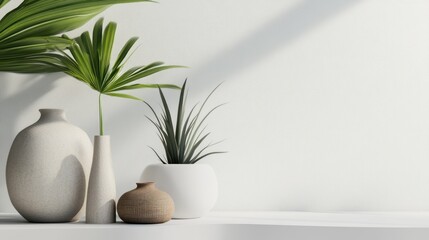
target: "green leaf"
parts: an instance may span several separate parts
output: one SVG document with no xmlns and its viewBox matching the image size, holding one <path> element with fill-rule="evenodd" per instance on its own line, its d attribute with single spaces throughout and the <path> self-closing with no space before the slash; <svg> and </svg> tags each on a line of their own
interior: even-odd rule
<svg viewBox="0 0 429 240">
<path fill-rule="evenodd" d="M 158 158 L 163 164 L 167 164 L 159 155 L 155 150 L 156 149 L 154 149 L 151 147 L 150 147 L 154 153 L 155 153 Z"/>
<path fill-rule="evenodd" d="M 185 91 L 187 79 L 186 79 L 183 84 L 180 94 L 178 106 L 178 112 L 176 126 L 176 142 L 180 142 L 179 141 L 181 138 L 181 130 L 184 113 L 185 109 L 184 104 L 185 95 Z M 184 148 L 183 146 L 182 148 Z"/>
<path fill-rule="evenodd" d="M 93 47 L 94 51 L 98 54 L 95 56 L 98 60 L 101 50 L 102 42 L 103 33 L 102 35 L 103 29 L 103 18 L 100 18 L 95 24 L 93 30 Z"/>
<path fill-rule="evenodd" d="M 167 134 L 166 138 L 168 139 L 167 144 L 172 149 L 169 152 L 173 158 L 173 159 L 177 159 L 178 155 L 178 146 L 176 141 L 175 140 L 175 136 L 173 122 L 172 120 L 170 111 L 164 95 L 160 87 L 159 91 L 164 108 L 165 112 L 165 119 L 164 117 L 165 129 Z"/>
<path fill-rule="evenodd" d="M 101 87 L 104 87 L 107 80 L 103 77 L 105 77 L 110 66 L 110 62 L 113 45 L 117 26 L 117 24 L 113 22 L 110 22 L 105 29 L 103 35 L 101 50 L 100 55 L 100 77 L 102 78 Z"/>
<path fill-rule="evenodd" d="M 180 90 L 180 87 L 176 86 L 178 85 L 168 84 L 131 84 L 133 85 L 128 85 L 111 90 L 113 91 L 117 91 L 128 90 L 146 88 L 164 88 Z"/>
<path fill-rule="evenodd" d="M 196 161 L 200 158 L 201 154 L 203 154 L 205 151 L 206 150 L 209 148 L 222 142 L 223 141 L 221 141 L 211 144 L 208 145 L 203 148 L 196 154 L 194 154 L 193 158 L 188 161 L 191 163 L 195 163 L 195 161 Z M 226 153 L 224 152 L 217 152 L 220 153 Z"/>
<path fill-rule="evenodd" d="M 1 57 L 5 60 L 7 51 L 8 64 L 0 64 L 0 71 L 7 71 L 25 73 L 34 73 L 58 71 L 63 71 L 62 67 L 56 68 L 43 61 L 36 63 L 38 54 L 66 47 L 63 42 L 53 42 L 44 45 L 38 44 L 26 44 L 28 39 L 32 40 L 41 37 L 51 37 L 77 28 L 83 25 L 92 18 L 114 4 L 140 2 L 153 2 L 145 0 L 63 0 L 24 0 L 20 5 L 10 11 L 0 19 L 0 51 L 2 51 Z M 0 8 L 4 6 L 10 0 L 0 0 Z M 31 56 L 32 60 L 28 61 L 26 56 Z"/>
<path fill-rule="evenodd" d="M 12 59 L 10 60 L 16 59 L 16 55 L 19 54 L 22 58 L 31 56 L 32 58 L 35 53 L 42 53 L 48 50 L 53 50 L 57 48 L 64 48 L 70 45 L 73 41 L 66 39 L 58 37 L 31 37 L 33 38 L 28 38 L 14 42 L 5 44 L 0 48 L 0 59 Z"/>
<path fill-rule="evenodd" d="M 144 70 L 144 69 L 138 71 L 134 73 L 128 78 L 125 80 L 123 84 L 126 84 L 134 81 L 154 74 L 162 71 L 174 68 L 186 68 L 183 66 L 176 65 L 173 65 L 169 66 L 164 66 L 156 67 Z"/>
<path fill-rule="evenodd" d="M 205 134 L 201 139 L 200 137 L 196 143 L 191 145 L 190 148 L 188 155 L 187 154 L 184 161 L 187 162 L 189 162 L 192 157 L 197 149 L 202 143 L 210 134 L 211 133 L 209 133 Z"/>
<path fill-rule="evenodd" d="M 224 151 L 218 151 L 216 152 L 211 152 L 207 153 L 202 156 L 197 158 L 197 159 L 192 161 L 191 163 L 194 164 L 204 158 L 210 155 L 217 154 L 227 153 Z"/>
<path fill-rule="evenodd" d="M 147 103 L 146 104 L 150 109 L 155 117 L 156 121 L 148 118 L 158 131 L 160 139 L 163 145 L 166 157 L 166 161 L 162 160 L 162 162 L 166 162 L 170 164 L 192 164 L 197 162 L 203 158 L 213 154 L 224 153 L 219 151 L 215 152 L 206 152 L 206 150 L 215 144 L 211 144 L 204 146 L 203 144 L 211 133 L 205 133 L 205 127 L 201 129 L 202 123 L 217 109 L 224 104 L 221 104 L 213 108 L 200 119 L 204 105 L 206 104 L 209 98 L 219 86 L 218 86 L 209 94 L 196 112 L 198 104 L 193 106 L 189 113 L 185 114 L 185 105 L 186 99 L 185 95 L 186 89 L 186 79 L 182 86 L 177 107 L 176 126 L 174 127 L 170 108 L 166 100 L 163 92 L 160 87 L 159 92 L 162 103 L 162 114 L 157 114 L 153 108 Z M 157 156 L 161 161 L 160 155 L 152 148 L 151 148 Z"/>
<path fill-rule="evenodd" d="M 10 1 L 11 0 L 0 0 L 0 8 L 4 6 L 4 5 Z"/>
<path fill-rule="evenodd" d="M 117 59 L 114 64 L 113 69 L 115 69 L 121 66 L 123 62 L 124 58 L 125 59 L 129 52 L 132 47 L 138 39 L 138 37 L 132 37 L 134 38 L 130 38 L 123 47 L 120 52 Z"/>
<path fill-rule="evenodd" d="M 143 100 L 139 98 L 128 94 L 118 93 L 104 93 L 107 95 L 117 97 L 131 99 L 140 101 L 144 101 Z"/>
</svg>

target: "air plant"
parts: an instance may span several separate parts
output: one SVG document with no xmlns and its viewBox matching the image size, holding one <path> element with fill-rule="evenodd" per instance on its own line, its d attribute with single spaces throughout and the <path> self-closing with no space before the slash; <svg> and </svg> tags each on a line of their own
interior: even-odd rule
<svg viewBox="0 0 429 240">
<path fill-rule="evenodd" d="M 138 2 L 151 2 L 148 0 L 23 0 L 20 5 L 10 11 L 0 19 L 0 71 L 23 73 L 34 73 L 57 72 L 61 70 L 40 60 L 45 57 L 39 54 L 58 49 L 63 49 L 71 45 L 74 42 L 56 35 L 73 30 L 81 26 L 98 14 L 114 4 Z M 0 9 L 7 4 L 10 0 L 0 0 Z"/>
<path fill-rule="evenodd" d="M 143 66 L 139 66 L 133 67 L 125 71 L 122 70 L 127 59 L 128 54 L 138 38 L 136 37 L 130 38 L 122 48 L 115 61 L 111 63 L 111 55 L 117 26 L 115 22 L 111 22 L 103 29 L 103 19 L 99 19 L 94 26 L 91 39 L 90 33 L 87 31 L 83 33 L 78 37 L 74 39 L 74 43 L 66 49 L 70 50 L 70 54 L 60 49 L 58 53 L 47 53 L 43 54 L 43 61 L 47 64 L 59 69 L 65 73 L 88 85 L 89 87 L 98 92 L 99 114 L 99 125 L 100 135 L 104 135 L 102 103 L 101 100 L 102 95 L 138 100 L 143 101 L 140 98 L 121 92 L 127 90 L 146 88 L 165 88 L 180 89 L 178 86 L 170 84 L 145 84 L 135 83 L 137 80 L 167 69 L 181 67 L 174 65 L 165 65 L 161 62 L 156 62 Z M 66 36 L 62 36 L 66 39 L 71 39 Z"/>
<path fill-rule="evenodd" d="M 201 115 L 204 107 L 210 97 L 219 86 L 216 87 L 206 98 L 197 110 L 198 104 L 194 105 L 190 112 L 186 114 L 185 109 L 186 95 L 185 97 L 186 79 L 181 89 L 177 114 L 174 126 L 170 109 L 164 95 L 163 91 L 159 87 L 159 91 L 163 106 L 163 110 L 162 114 L 157 114 L 151 106 L 145 102 L 152 112 L 155 117 L 154 119 L 147 117 L 151 123 L 155 126 L 158 131 L 158 135 L 163 145 L 165 153 L 163 158 L 154 148 L 150 147 L 154 152 L 160 161 L 165 164 L 193 164 L 210 155 L 224 153 L 221 151 L 217 151 L 207 152 L 206 150 L 210 147 L 219 143 L 219 142 L 211 144 L 203 144 L 210 134 L 211 133 L 205 133 L 205 127 L 201 127 L 209 115 L 223 104 L 218 105 L 210 110 L 205 115 Z"/>
</svg>

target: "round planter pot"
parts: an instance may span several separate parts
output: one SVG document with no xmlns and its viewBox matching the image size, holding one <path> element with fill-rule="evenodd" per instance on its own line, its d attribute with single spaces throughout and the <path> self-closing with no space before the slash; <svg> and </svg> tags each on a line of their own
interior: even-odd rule
<svg viewBox="0 0 429 240">
<path fill-rule="evenodd" d="M 175 207 L 173 218 L 197 218 L 205 215 L 214 207 L 218 194 L 218 186 L 216 176 L 211 166 L 203 164 L 154 164 L 146 167 L 141 176 L 141 182 L 155 182 L 157 187 L 161 190 L 167 192 L 173 199 Z"/>
<path fill-rule="evenodd" d="M 9 153 L 6 169 L 6 182 L 10 200 L 18 212 L 26 219 L 31 222 L 64 222 L 77 221 L 81 216 L 85 201 L 88 180 L 91 164 L 92 144 L 87 134 L 82 130 L 66 121 L 64 111 L 60 109 L 40 109 L 41 117 L 37 122 L 21 131 L 16 137 Z"/>
</svg>

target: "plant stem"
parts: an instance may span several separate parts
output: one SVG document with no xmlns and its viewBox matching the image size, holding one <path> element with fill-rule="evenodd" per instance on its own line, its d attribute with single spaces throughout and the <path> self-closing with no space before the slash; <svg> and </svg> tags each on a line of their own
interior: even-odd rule
<svg viewBox="0 0 429 240">
<path fill-rule="evenodd" d="M 104 135 L 103 120 L 102 112 L 101 97 L 101 92 L 99 95 L 99 126 L 100 136 Z"/>
</svg>

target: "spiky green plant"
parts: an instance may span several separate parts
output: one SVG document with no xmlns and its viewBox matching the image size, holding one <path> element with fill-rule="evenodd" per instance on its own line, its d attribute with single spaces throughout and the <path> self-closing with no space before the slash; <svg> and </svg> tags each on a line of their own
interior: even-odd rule
<svg viewBox="0 0 429 240">
<path fill-rule="evenodd" d="M 206 149 L 220 142 L 218 142 L 211 144 L 203 144 L 204 142 L 211 133 L 205 133 L 205 129 L 202 125 L 211 113 L 224 104 L 218 105 L 210 110 L 205 115 L 201 115 L 204 107 L 210 97 L 219 86 L 216 87 L 206 98 L 197 111 L 196 109 L 198 105 L 194 105 L 190 111 L 185 117 L 185 106 L 186 98 L 185 94 L 186 84 L 186 79 L 181 89 L 175 125 L 167 102 L 160 87 L 159 90 L 163 106 L 163 113 L 158 115 L 150 105 L 145 102 L 152 112 L 155 117 L 154 120 L 148 117 L 151 123 L 155 126 L 158 131 L 158 135 L 164 147 L 165 157 L 162 157 L 154 148 L 150 147 L 154 152 L 160 161 L 165 164 L 193 164 L 210 155 L 224 153 L 221 151 L 217 151 L 207 152 Z"/>
<path fill-rule="evenodd" d="M 111 22 L 103 29 L 103 19 L 101 18 L 95 23 L 92 34 L 92 40 L 89 31 L 84 32 L 78 37 L 73 40 L 76 42 L 67 48 L 70 52 L 69 54 L 62 50 L 57 50 L 61 53 L 47 53 L 43 54 L 45 62 L 84 83 L 99 93 L 98 99 L 99 105 L 99 121 L 100 135 L 104 134 L 102 107 L 101 100 L 101 96 L 106 95 L 143 101 L 141 99 L 129 94 L 122 93 L 122 91 L 127 90 L 146 88 L 165 88 L 180 89 L 178 86 L 170 84 L 140 84 L 135 82 L 140 79 L 164 70 L 181 67 L 176 65 L 165 65 L 161 62 L 156 62 L 143 66 L 139 66 L 133 67 L 125 71 L 122 70 L 131 49 L 138 39 L 137 37 L 130 38 L 122 48 L 114 62 L 111 61 L 116 29 L 117 26 L 115 22 Z M 64 38 L 69 39 L 65 35 Z"/>
<path fill-rule="evenodd" d="M 40 61 L 41 56 L 39 54 L 50 50 L 59 49 L 63 49 L 73 42 L 69 40 L 55 35 L 57 35 L 78 28 L 98 14 L 114 4 L 138 2 L 151 2 L 148 0 L 23 0 L 20 5 L 9 12 L 0 20 L 0 71 L 24 73 L 33 73 L 56 72 L 61 70 L 57 68 Z M 0 9 L 10 1 L 8 0 L 0 0 Z"/>
</svg>

